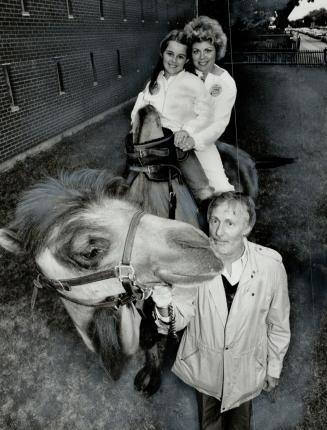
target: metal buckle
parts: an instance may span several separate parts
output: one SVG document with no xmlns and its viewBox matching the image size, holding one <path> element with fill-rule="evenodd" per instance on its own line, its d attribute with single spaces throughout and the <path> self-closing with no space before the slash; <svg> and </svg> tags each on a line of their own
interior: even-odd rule
<svg viewBox="0 0 327 430">
<path fill-rule="evenodd" d="M 58 286 L 58 290 L 63 291 L 65 291 L 65 289 L 63 285 L 60 280 L 56 280 L 55 282 L 57 288 Z"/>
<path fill-rule="evenodd" d="M 138 156 L 141 158 L 142 158 L 147 156 L 147 152 L 149 151 L 145 150 L 141 149 L 142 150 L 136 151 L 138 152 Z"/>
<path fill-rule="evenodd" d="M 34 288 L 40 289 L 44 288 L 43 287 L 40 281 L 40 274 L 38 274 L 36 278 L 33 281 Z"/>
<path fill-rule="evenodd" d="M 115 270 L 116 276 L 119 280 L 121 282 L 126 279 L 128 279 L 133 282 L 134 282 L 135 278 L 135 271 L 133 267 L 134 266 L 128 265 L 118 264 L 120 265 L 115 266 Z"/>
<path fill-rule="evenodd" d="M 146 167 L 147 171 L 147 172 L 150 176 L 152 173 L 156 173 L 158 170 L 158 166 L 154 165 L 149 165 Z"/>
<path fill-rule="evenodd" d="M 72 289 L 68 286 L 64 286 L 60 280 L 54 280 L 53 283 L 57 290 L 58 289 L 59 291 L 63 291 L 70 292 L 71 290 Z"/>
<path fill-rule="evenodd" d="M 146 300 L 151 297 L 151 296 L 153 292 L 153 288 L 152 287 L 148 287 L 143 289 L 142 288 L 143 300 Z"/>
</svg>

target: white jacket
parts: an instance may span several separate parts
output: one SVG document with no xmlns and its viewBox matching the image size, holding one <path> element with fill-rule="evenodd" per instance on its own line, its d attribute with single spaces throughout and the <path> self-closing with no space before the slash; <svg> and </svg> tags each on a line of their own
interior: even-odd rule
<svg viewBox="0 0 327 430">
<path fill-rule="evenodd" d="M 175 309 L 177 330 L 187 326 L 183 336 L 172 371 L 185 382 L 200 391 L 221 400 L 221 411 L 229 410 L 255 397 L 261 392 L 266 374 L 279 378 L 282 369 L 282 365 L 290 340 L 289 313 L 290 309 L 287 286 L 287 278 L 281 257 L 276 251 L 245 241 L 248 257 L 229 314 L 227 310 L 226 298 L 222 281 L 220 276 L 199 286 L 196 290 L 195 300 L 182 298 L 178 294 L 173 301 Z"/>
<path fill-rule="evenodd" d="M 194 133 L 199 131 L 211 124 L 213 120 L 213 104 L 211 98 L 207 92 L 203 83 L 197 76 L 182 70 L 180 73 L 167 79 L 164 77 L 163 72 L 159 73 L 157 80 L 158 86 L 153 95 L 149 91 L 149 83 L 145 88 L 138 96 L 131 115 L 133 124 L 136 113 L 139 109 L 148 104 L 152 105 L 156 108 L 160 115 L 162 126 L 170 129 L 174 132 L 184 129 L 193 137 Z"/>
<path fill-rule="evenodd" d="M 214 106 L 213 121 L 209 126 L 195 133 L 194 138 L 196 141 L 196 149 L 200 151 L 213 144 L 223 133 L 229 123 L 233 106 L 235 102 L 237 91 L 235 82 L 231 75 L 225 70 L 215 64 L 214 72 L 207 75 L 204 84 L 211 97 Z"/>
<path fill-rule="evenodd" d="M 214 104 L 214 118 L 210 125 L 201 130 L 198 130 L 193 136 L 196 143 L 196 154 L 203 168 L 211 186 L 215 189 L 216 192 L 227 191 L 235 189 L 229 183 L 224 171 L 221 159 L 215 144 L 225 130 L 230 120 L 232 109 L 234 105 L 237 91 L 235 81 L 227 71 L 215 65 L 214 72 L 208 74 L 205 80 L 205 86 L 211 97 Z"/>
</svg>

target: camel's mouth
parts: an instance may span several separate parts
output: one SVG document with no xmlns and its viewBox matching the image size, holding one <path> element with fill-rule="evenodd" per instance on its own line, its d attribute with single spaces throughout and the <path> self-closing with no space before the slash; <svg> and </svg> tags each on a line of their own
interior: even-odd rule
<svg viewBox="0 0 327 430">
<path fill-rule="evenodd" d="M 202 282 L 209 280 L 218 275 L 220 271 L 209 271 L 205 273 L 195 274 L 175 273 L 165 269 L 160 269 L 156 272 L 156 276 L 161 280 L 168 284 L 180 284 L 185 286 L 185 289 L 189 284 L 191 285 L 195 283 Z"/>
</svg>

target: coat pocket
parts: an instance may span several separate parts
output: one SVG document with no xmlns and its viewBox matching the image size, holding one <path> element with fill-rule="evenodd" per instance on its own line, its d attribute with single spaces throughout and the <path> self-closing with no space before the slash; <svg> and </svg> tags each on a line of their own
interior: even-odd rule
<svg viewBox="0 0 327 430">
<path fill-rule="evenodd" d="M 209 392 L 214 393 L 221 392 L 221 389 L 223 377 L 223 359 L 221 351 L 212 350 L 203 345 L 199 344 L 192 336 L 186 336 L 181 344 L 178 356 L 174 367 L 178 375 L 182 377 L 183 380 L 192 385 Z"/>
<path fill-rule="evenodd" d="M 199 349 L 194 338 L 193 337 L 189 335 L 187 337 L 184 333 L 178 352 L 178 358 L 182 360 L 182 361 L 186 361 L 195 354 L 198 350 Z"/>
</svg>

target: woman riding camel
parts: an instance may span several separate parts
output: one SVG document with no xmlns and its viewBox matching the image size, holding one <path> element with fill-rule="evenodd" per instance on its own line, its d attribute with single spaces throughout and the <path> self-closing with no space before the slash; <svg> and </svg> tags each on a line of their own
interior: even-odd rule
<svg viewBox="0 0 327 430">
<path fill-rule="evenodd" d="M 235 81 L 227 71 L 214 63 L 223 58 L 226 52 L 227 38 L 220 25 L 217 21 L 206 16 L 201 16 L 194 19 L 183 28 L 185 32 L 191 49 L 192 63 L 188 64 L 188 69 L 195 72 L 201 79 L 210 95 L 214 106 L 213 113 L 214 117 L 209 126 L 204 128 L 192 135 L 195 145 L 196 154 L 209 180 L 210 185 L 214 187 L 216 191 L 220 191 L 223 185 L 225 191 L 234 189 L 230 184 L 226 184 L 226 178 L 218 151 L 214 144 L 220 137 L 225 130 L 230 120 L 231 112 L 235 102 L 236 94 L 236 88 Z"/>
</svg>

